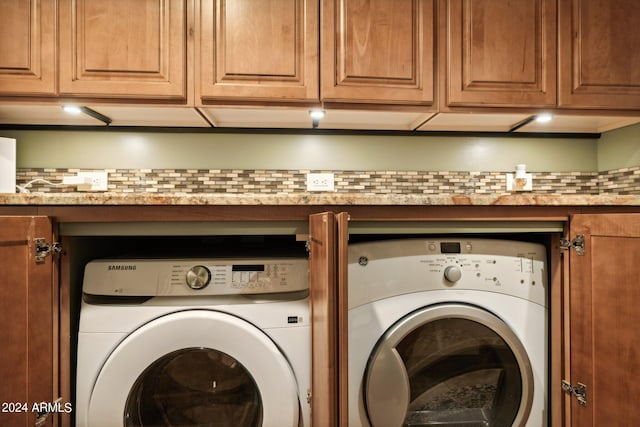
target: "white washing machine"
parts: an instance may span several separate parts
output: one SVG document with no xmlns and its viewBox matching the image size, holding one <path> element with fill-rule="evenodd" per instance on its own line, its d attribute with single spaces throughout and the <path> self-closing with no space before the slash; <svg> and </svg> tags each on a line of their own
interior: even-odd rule
<svg viewBox="0 0 640 427">
<path fill-rule="evenodd" d="M 414 239 L 357 243 L 349 246 L 349 426 L 393 427 L 398 426 L 519 426 L 538 427 L 547 425 L 548 276 L 545 246 L 526 242 L 458 238 L 444 240 Z"/>
<path fill-rule="evenodd" d="M 268 259 L 112 259 L 91 261 L 85 269 L 78 341 L 76 423 L 77 427 L 155 426 L 228 426 L 305 427 L 310 426 L 310 409 L 306 399 L 310 389 L 310 315 L 308 295 L 308 260 L 296 258 Z"/>
</svg>

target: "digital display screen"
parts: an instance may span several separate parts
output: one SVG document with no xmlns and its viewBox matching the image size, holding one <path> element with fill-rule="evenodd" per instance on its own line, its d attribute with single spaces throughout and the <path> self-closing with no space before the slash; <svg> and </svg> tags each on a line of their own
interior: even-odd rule
<svg viewBox="0 0 640 427">
<path fill-rule="evenodd" d="M 232 267 L 232 271 L 237 272 L 259 272 L 265 271 L 265 267 L 262 263 L 262 265 L 252 264 L 248 264 L 246 265 L 233 265 Z"/>
<path fill-rule="evenodd" d="M 440 245 L 441 253 L 454 253 L 458 254 L 461 253 L 461 249 L 460 244 L 459 242 L 441 242 Z"/>
</svg>

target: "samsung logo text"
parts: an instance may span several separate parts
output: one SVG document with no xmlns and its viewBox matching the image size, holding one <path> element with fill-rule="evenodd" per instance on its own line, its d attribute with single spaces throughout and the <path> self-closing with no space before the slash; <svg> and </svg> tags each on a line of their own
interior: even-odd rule
<svg viewBox="0 0 640 427">
<path fill-rule="evenodd" d="M 108 271 L 132 271 L 136 270 L 136 265 L 108 265 Z"/>
</svg>

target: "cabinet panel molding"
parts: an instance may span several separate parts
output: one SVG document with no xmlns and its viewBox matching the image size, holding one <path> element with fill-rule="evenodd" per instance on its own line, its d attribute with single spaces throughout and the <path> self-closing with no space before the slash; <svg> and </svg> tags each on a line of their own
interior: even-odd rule
<svg viewBox="0 0 640 427">
<path fill-rule="evenodd" d="M 91 0 L 60 0 L 60 91 L 61 95 L 112 98 L 143 98 L 173 100 L 186 99 L 186 0 L 117 0 L 113 1 Z"/>
<path fill-rule="evenodd" d="M 446 6 L 443 38 L 446 42 L 446 53 L 442 68 L 445 85 L 445 107 L 466 106 L 519 106 L 523 107 L 552 106 L 556 105 L 556 0 L 520 0 L 508 2 L 489 0 L 447 0 Z"/>
<path fill-rule="evenodd" d="M 429 105 L 434 103 L 434 71 L 435 37 L 434 33 L 435 7 L 433 0 L 373 0 L 366 2 L 351 0 L 323 0 L 322 23 L 322 78 L 321 97 L 326 101 L 348 101 L 379 103 L 399 103 Z"/>
<path fill-rule="evenodd" d="M 560 82 L 559 105 L 569 107 L 611 109 L 640 109 L 640 32 L 637 27 L 640 22 L 640 2 L 633 0 L 568 0 L 559 2 L 559 34 Z"/>
<path fill-rule="evenodd" d="M 258 2 L 251 0 L 209 0 L 201 2 L 198 12 L 199 35 L 196 44 L 196 72 L 198 99 L 204 104 L 232 98 L 253 101 L 259 100 L 274 101 L 318 101 L 318 3 L 312 0 L 282 0 L 274 2 Z"/>
<path fill-rule="evenodd" d="M 55 94 L 56 88 L 56 63 L 55 59 L 56 31 L 55 25 L 56 21 L 55 0 L 2 0 L 0 19 L 0 92 L 4 95 L 27 95 L 42 96 Z"/>
</svg>

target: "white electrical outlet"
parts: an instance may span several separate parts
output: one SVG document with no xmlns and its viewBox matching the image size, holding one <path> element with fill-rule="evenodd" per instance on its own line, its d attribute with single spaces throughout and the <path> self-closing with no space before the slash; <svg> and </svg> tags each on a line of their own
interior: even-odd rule
<svg viewBox="0 0 640 427">
<path fill-rule="evenodd" d="M 108 173 L 105 171 L 92 171 L 90 172 L 78 172 L 77 175 L 79 177 L 86 177 L 90 178 L 90 183 L 78 185 L 78 191 L 84 191 L 99 192 L 108 190 Z"/>
<path fill-rule="evenodd" d="M 309 173 L 306 175 L 307 179 L 307 191 L 334 191 L 334 173 Z"/>
<path fill-rule="evenodd" d="M 90 177 L 84 176 L 79 176 L 75 175 L 77 176 L 64 176 L 63 179 L 63 184 L 72 186 L 85 185 L 91 185 L 92 181 Z"/>
<path fill-rule="evenodd" d="M 529 173 L 526 173 L 524 178 L 516 179 L 514 174 L 509 173 L 505 175 L 506 183 L 506 191 L 532 191 L 533 187 L 532 186 L 533 174 Z"/>
</svg>

